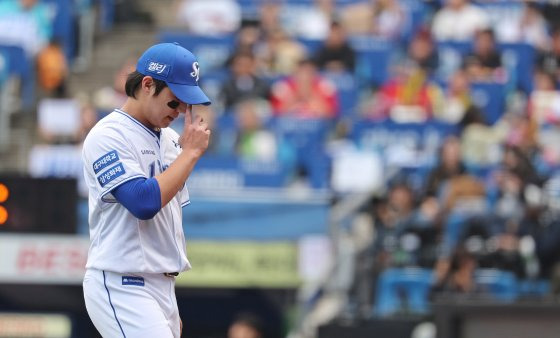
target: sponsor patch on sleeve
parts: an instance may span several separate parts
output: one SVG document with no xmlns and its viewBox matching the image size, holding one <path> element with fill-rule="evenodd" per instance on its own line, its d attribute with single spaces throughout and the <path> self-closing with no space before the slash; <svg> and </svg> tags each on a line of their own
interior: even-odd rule
<svg viewBox="0 0 560 338">
<path fill-rule="evenodd" d="M 115 179 L 122 175 L 126 173 L 126 172 L 122 164 L 123 163 L 118 163 L 118 164 L 108 169 L 99 176 L 98 175 L 97 179 L 100 184 L 102 188 L 103 187 Z"/>
<path fill-rule="evenodd" d="M 102 170 L 108 166 L 119 161 L 119 157 L 117 151 L 113 150 L 98 159 L 93 163 L 93 169 L 95 174 L 99 173 Z"/>
<path fill-rule="evenodd" d="M 122 276 L 122 285 L 126 285 L 143 286 L 145 285 L 144 279 L 143 277 L 133 276 Z"/>
</svg>

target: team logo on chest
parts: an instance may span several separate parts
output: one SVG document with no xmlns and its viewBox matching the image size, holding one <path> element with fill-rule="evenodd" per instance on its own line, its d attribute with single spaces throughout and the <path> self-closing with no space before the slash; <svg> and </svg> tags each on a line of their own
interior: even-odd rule
<svg viewBox="0 0 560 338">
<path fill-rule="evenodd" d="M 195 78 L 195 82 L 196 80 L 198 83 L 200 71 L 199 67 L 199 63 L 197 62 L 193 62 L 192 66 L 193 72 L 190 73 L 191 77 Z"/>
</svg>

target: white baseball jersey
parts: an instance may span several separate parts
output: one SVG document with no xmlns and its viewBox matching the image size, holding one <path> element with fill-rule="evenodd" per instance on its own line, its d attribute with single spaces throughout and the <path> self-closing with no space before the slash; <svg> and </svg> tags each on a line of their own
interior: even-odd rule
<svg viewBox="0 0 560 338">
<path fill-rule="evenodd" d="M 86 268 L 90 268 L 121 273 L 157 273 L 186 271 L 191 267 L 186 254 L 186 245 L 182 225 L 182 207 L 190 203 L 186 184 L 179 193 L 150 220 L 139 220 L 115 199 L 111 192 L 116 187 L 130 180 L 141 177 L 148 178 L 153 177 L 165 170 L 176 158 L 181 151 L 178 141 L 179 135 L 170 128 L 162 128 L 160 136 L 123 111 L 117 109 L 96 124 L 85 139 L 82 154 L 83 159 L 85 180 L 89 190 L 89 225 L 91 241 Z"/>
</svg>

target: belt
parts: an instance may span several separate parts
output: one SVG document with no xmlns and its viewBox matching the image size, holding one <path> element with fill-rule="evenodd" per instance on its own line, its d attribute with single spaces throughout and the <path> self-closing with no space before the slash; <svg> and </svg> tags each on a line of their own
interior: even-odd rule
<svg viewBox="0 0 560 338">
<path fill-rule="evenodd" d="M 168 277 L 175 277 L 179 275 L 179 272 L 166 272 L 162 274 L 165 276 Z"/>
</svg>

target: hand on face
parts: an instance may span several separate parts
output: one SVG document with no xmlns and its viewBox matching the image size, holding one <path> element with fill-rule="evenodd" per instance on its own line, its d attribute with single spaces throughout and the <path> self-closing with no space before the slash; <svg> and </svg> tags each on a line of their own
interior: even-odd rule
<svg viewBox="0 0 560 338">
<path fill-rule="evenodd" d="M 188 105 L 185 114 L 185 122 L 183 132 L 179 140 L 179 142 L 183 150 L 193 152 L 194 156 L 198 158 L 205 152 L 208 147 L 211 130 L 208 129 L 208 125 L 201 116 L 196 116 L 193 121 L 192 112 L 192 105 Z"/>
</svg>

